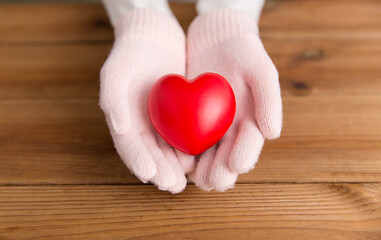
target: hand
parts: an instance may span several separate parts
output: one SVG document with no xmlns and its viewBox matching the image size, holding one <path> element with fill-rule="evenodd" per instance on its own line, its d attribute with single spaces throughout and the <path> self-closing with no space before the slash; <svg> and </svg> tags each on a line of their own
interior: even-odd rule
<svg viewBox="0 0 381 240">
<path fill-rule="evenodd" d="M 138 9 L 128 12 L 115 27 L 115 42 L 111 52 L 101 71 L 100 94 L 100 105 L 105 114 L 116 149 L 126 166 L 143 182 L 152 181 L 159 189 L 177 193 L 181 191 L 186 187 L 185 172 L 192 170 L 193 164 L 193 158 L 172 148 L 157 134 L 149 120 L 147 109 L 148 94 L 153 83 L 162 76 L 169 73 L 185 74 L 185 37 L 183 31 L 174 18 L 149 9 Z"/>
<path fill-rule="evenodd" d="M 212 11 L 202 15 L 195 19 L 188 32 L 188 62 L 187 77 L 191 79 L 204 72 L 215 72 L 225 77 L 230 83 L 235 93 L 237 106 L 236 115 L 232 125 L 223 138 L 218 144 L 201 155 L 196 168 L 190 175 L 190 179 L 198 186 L 205 190 L 212 190 L 223 191 L 233 187 L 238 175 L 249 171 L 254 168 L 264 143 L 264 139 L 273 139 L 280 136 L 282 124 L 282 104 L 277 70 L 265 50 L 258 35 L 257 24 L 251 16 L 239 10 L 225 8 Z"/>
</svg>

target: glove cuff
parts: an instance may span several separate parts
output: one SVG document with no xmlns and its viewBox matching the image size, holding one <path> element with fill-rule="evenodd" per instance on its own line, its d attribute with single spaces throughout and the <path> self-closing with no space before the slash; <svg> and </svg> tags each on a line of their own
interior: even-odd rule
<svg viewBox="0 0 381 240">
<path fill-rule="evenodd" d="M 116 41 L 132 40 L 143 41 L 150 41 L 159 46 L 157 47 L 163 48 L 174 53 L 179 52 L 183 52 L 185 47 L 185 35 L 183 30 L 174 17 L 168 15 L 152 9 L 144 8 L 139 8 L 127 12 L 118 22 L 115 27 L 115 32 L 114 32 Z"/>
<path fill-rule="evenodd" d="M 237 9 L 227 8 L 221 8 L 208 12 L 197 17 L 192 23 L 188 31 L 188 47 L 188 58 L 216 44 L 233 38 L 237 38 L 258 37 L 258 28 L 257 23 L 253 17 L 247 13 Z"/>
</svg>

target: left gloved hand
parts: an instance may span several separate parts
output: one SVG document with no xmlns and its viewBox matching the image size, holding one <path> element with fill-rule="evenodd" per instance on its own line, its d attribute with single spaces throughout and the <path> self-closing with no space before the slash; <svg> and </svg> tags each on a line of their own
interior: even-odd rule
<svg viewBox="0 0 381 240">
<path fill-rule="evenodd" d="M 190 174 L 190 178 L 196 185 L 205 190 L 212 190 L 223 191 L 233 187 L 238 175 L 253 169 L 264 143 L 264 139 L 273 139 L 280 136 L 282 125 L 282 104 L 277 70 L 271 60 L 263 46 L 258 34 L 257 22 L 248 14 L 240 10 L 228 8 L 214 10 L 201 15 L 194 20 L 188 32 L 187 54 L 188 54 L 187 78 L 192 79 L 202 73 L 207 72 L 215 72 L 225 77 L 230 83 L 235 93 L 237 108 L 234 122 L 222 140 L 215 146 L 202 154 L 195 170 Z"/>
<path fill-rule="evenodd" d="M 151 87 L 157 79 L 166 74 L 171 73 L 185 74 L 185 35 L 177 21 L 172 17 L 152 9 L 134 9 L 126 13 L 119 21 L 115 27 L 115 42 L 111 52 L 101 71 L 100 84 L 100 105 L 105 114 L 106 118 L 115 147 L 121 158 L 128 168 L 143 182 L 153 182 L 159 189 L 175 193 L 179 193 L 186 187 L 187 180 L 184 174 L 193 168 L 193 158 L 178 151 L 169 146 L 155 131 L 149 119 L 147 108 L 148 96 Z"/>
</svg>

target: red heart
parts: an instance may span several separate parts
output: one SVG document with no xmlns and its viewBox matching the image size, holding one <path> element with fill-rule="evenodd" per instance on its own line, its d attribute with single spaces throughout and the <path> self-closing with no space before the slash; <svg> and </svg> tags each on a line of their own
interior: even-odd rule
<svg viewBox="0 0 381 240">
<path fill-rule="evenodd" d="M 168 143 L 177 149 L 185 153 L 193 155 L 197 155 L 205 151 L 217 143 L 223 136 L 229 128 L 233 121 L 236 108 L 235 97 L 232 88 L 225 78 L 215 73 L 205 73 L 190 81 L 180 75 L 174 74 L 166 75 L 160 78 L 153 86 L 150 92 L 148 102 L 148 111 L 150 119 L 154 127 L 162 138 Z"/>
</svg>

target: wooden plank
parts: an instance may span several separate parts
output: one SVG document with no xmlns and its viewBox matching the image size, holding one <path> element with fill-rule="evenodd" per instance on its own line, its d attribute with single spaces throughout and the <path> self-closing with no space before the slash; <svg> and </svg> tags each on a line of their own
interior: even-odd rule
<svg viewBox="0 0 381 240">
<path fill-rule="evenodd" d="M 381 8 L 381 2 L 377 0 L 336 0 L 332 1 L 320 0 L 311 0 L 307 1 L 301 0 L 267 0 L 265 7 L 260 20 L 260 30 L 262 38 L 297 39 L 349 39 L 366 39 L 381 40 L 381 20 L 380 16 Z"/>
<path fill-rule="evenodd" d="M 38 186 L 32 187 L 16 186 L 0 187 L 0 239 L 54 239 L 58 240 L 71 239 L 167 239 L 291 239 L 296 240 L 308 238 L 313 239 L 356 240 L 381 239 L 381 184 L 255 184 L 241 185 L 223 194 L 202 192 L 194 186 L 188 187 L 186 191 L 178 195 L 160 192 L 151 186 Z"/>
<path fill-rule="evenodd" d="M 339 94 L 361 95 L 368 94 L 381 94 L 381 73 L 379 65 L 381 61 L 381 46 L 378 41 L 333 41 L 329 40 L 321 41 L 310 40 L 292 41 L 265 40 L 264 44 L 280 73 L 280 80 L 284 96 L 291 95 L 316 95 Z M 98 97 L 99 85 L 99 71 L 111 48 L 111 44 L 102 43 L 100 44 L 81 44 L 43 45 L 0 46 L 0 86 L 0 98 L 81 98 Z"/>
<path fill-rule="evenodd" d="M 36 43 L 53 42 L 81 42 L 85 43 L 92 42 L 111 42 L 113 39 L 113 31 L 108 19 L 107 15 L 102 5 L 98 3 L 40 3 L 4 4 L 0 4 L 0 42 L 7 43 L 19 43 L 32 42 Z M 179 16 L 181 24 L 185 30 L 196 15 L 194 4 L 187 4 L 171 3 L 171 7 L 175 15 Z"/>
<path fill-rule="evenodd" d="M 111 49 L 111 44 L 91 44 L 59 45 L 54 44 L 50 45 L 38 45 L 4 46 L 0 47 L 0 81 L 1 86 L 0 93 L 0 98 L 62 98 L 81 97 L 79 98 L 97 97 L 99 90 L 99 72 Z"/>
<path fill-rule="evenodd" d="M 47 100 L 0 100 L 0 124 L 2 130 L 0 134 L 0 153 L 2 165 L 0 169 L 0 184 L 75 184 L 134 183 L 138 182 L 123 165 L 115 151 L 101 112 L 96 99 L 61 99 Z M 284 130 L 281 138 L 267 143 L 255 170 L 240 177 L 239 183 L 266 182 L 381 182 L 381 96 L 353 96 L 293 97 L 289 96 L 284 98 Z"/>
<path fill-rule="evenodd" d="M 264 45 L 276 66 L 280 75 L 280 81 L 283 95 L 337 95 L 335 94 L 346 95 L 381 94 L 381 73 L 380 69 L 381 55 L 381 46 L 380 41 L 318 40 L 264 40 Z"/>
<path fill-rule="evenodd" d="M 379 17 L 381 10 L 381 3 L 377 0 L 336 0 L 332 1 L 318 0 L 267 0 L 260 22 L 261 35 L 265 38 L 296 39 L 310 38 L 315 39 L 381 39 L 381 21 Z M 108 21 L 107 16 L 101 4 L 87 3 L 56 3 L 6 4 L 2 3 L 0 7 L 0 42 L 6 43 L 17 42 L 77 42 L 100 41 L 112 41 L 113 37 L 111 28 Z M 172 3 L 172 8 L 185 30 L 196 15 L 193 4 L 186 5 Z"/>
<path fill-rule="evenodd" d="M 110 25 L 105 11 L 100 3 L 93 4 L 85 3 L 21 3 L 17 4 L 13 3 L 4 3 L 0 5 L 0 42 L 5 43 L 45 42 L 78 42 L 101 41 L 112 41 L 113 37 L 113 31 Z"/>
</svg>

